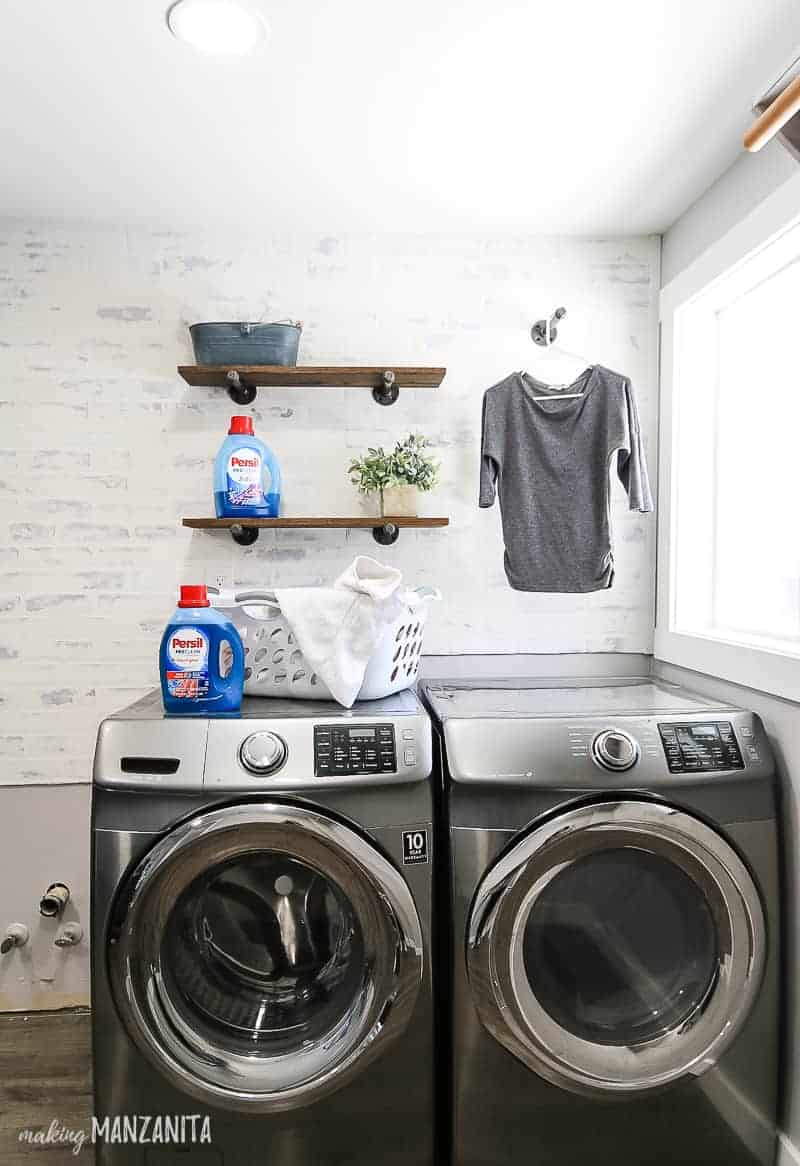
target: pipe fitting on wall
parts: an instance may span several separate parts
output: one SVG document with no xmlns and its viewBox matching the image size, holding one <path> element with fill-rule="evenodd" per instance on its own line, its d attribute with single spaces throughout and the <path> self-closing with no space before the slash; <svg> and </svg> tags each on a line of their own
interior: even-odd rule
<svg viewBox="0 0 800 1166">
<path fill-rule="evenodd" d="M 67 924 L 61 928 L 54 941 L 55 946 L 62 948 L 74 946 L 81 942 L 83 938 L 83 930 L 79 923 L 73 922 Z"/>
<path fill-rule="evenodd" d="M 49 886 L 40 901 L 39 909 L 42 916 L 47 917 L 57 917 L 61 915 L 70 898 L 70 890 L 64 883 L 56 882 Z"/>
<path fill-rule="evenodd" d="M 3 940 L 0 943 L 0 954 L 6 954 L 16 947 L 22 947 L 28 942 L 29 936 L 29 931 L 26 925 L 19 923 L 13 923 L 7 927 Z"/>
</svg>

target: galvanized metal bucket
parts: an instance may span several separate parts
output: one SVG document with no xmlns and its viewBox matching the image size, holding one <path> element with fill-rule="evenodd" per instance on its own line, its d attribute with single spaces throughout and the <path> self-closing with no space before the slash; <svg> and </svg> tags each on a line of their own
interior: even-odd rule
<svg viewBox="0 0 800 1166">
<path fill-rule="evenodd" d="M 201 364 L 228 367 L 239 365 L 265 365 L 292 366 L 296 364 L 302 323 L 288 321 L 271 323 L 241 323 L 207 322 L 192 324 L 190 328 L 196 363 Z"/>
</svg>

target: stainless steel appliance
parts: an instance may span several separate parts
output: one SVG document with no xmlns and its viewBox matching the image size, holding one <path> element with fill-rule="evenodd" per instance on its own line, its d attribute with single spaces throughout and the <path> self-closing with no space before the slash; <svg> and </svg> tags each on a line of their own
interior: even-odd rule
<svg viewBox="0 0 800 1166">
<path fill-rule="evenodd" d="M 778 840 L 772 754 L 758 717 L 666 685 L 632 679 L 551 687 L 521 682 L 427 683 L 423 693 L 436 720 L 446 828 L 439 847 L 449 881 L 452 928 L 449 954 L 452 1160 L 460 1166 L 508 1166 L 528 1161 L 540 1166 L 668 1166 L 763 1166 L 774 1161 L 778 1051 L 778 971 L 779 937 Z"/>
<path fill-rule="evenodd" d="M 345 710 L 331 703 L 246 700 L 240 718 L 164 718 L 156 692 L 103 722 L 98 733 L 93 790 L 93 1010 L 96 1115 L 209 1115 L 212 1142 L 187 1148 L 100 1141 L 100 1163 L 152 1163 L 184 1161 L 253 1166 L 254 1162 L 426 1166 L 433 1164 L 433 1117 L 431 929 L 431 731 L 429 717 L 411 692 Z"/>
</svg>

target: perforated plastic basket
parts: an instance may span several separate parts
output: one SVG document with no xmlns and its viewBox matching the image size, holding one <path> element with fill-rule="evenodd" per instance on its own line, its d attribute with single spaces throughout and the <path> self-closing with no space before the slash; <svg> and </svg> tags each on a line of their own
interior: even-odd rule
<svg viewBox="0 0 800 1166">
<path fill-rule="evenodd" d="M 245 651 L 245 693 L 254 696 L 305 699 L 333 699 L 329 689 L 308 665 L 272 591 L 248 591 L 234 595 L 214 597 L 215 606 L 222 607 L 238 629 Z M 442 597 L 436 588 L 418 588 L 413 593 L 416 597 L 414 604 L 404 605 L 401 615 L 385 628 L 369 662 L 358 700 L 372 700 L 382 698 L 412 686 L 418 674 L 424 629 L 430 601 Z"/>
</svg>

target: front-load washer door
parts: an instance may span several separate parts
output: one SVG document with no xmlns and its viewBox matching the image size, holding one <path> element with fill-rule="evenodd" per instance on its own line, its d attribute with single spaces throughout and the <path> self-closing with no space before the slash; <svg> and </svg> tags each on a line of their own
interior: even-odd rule
<svg viewBox="0 0 800 1166">
<path fill-rule="evenodd" d="M 741 859 L 716 831 L 692 816 L 664 804 L 632 800 L 589 804 L 549 819 L 512 844 L 483 879 L 472 904 L 467 933 L 467 964 L 472 997 L 485 1028 L 534 1072 L 566 1089 L 586 1095 L 625 1096 L 656 1089 L 687 1075 L 698 1075 L 713 1066 L 735 1037 L 750 1012 L 759 988 L 765 959 L 765 924 L 759 894 Z"/>
<path fill-rule="evenodd" d="M 420 987 L 423 963 L 422 931 L 411 893 L 397 869 L 365 838 L 350 827 L 313 809 L 275 803 L 249 803 L 209 810 L 179 825 L 153 847 L 126 882 L 113 909 L 108 946 L 109 971 L 116 1006 L 132 1039 L 151 1064 L 179 1089 L 212 1106 L 242 1111 L 264 1112 L 303 1106 L 344 1085 L 392 1044 L 408 1023 Z"/>
</svg>

